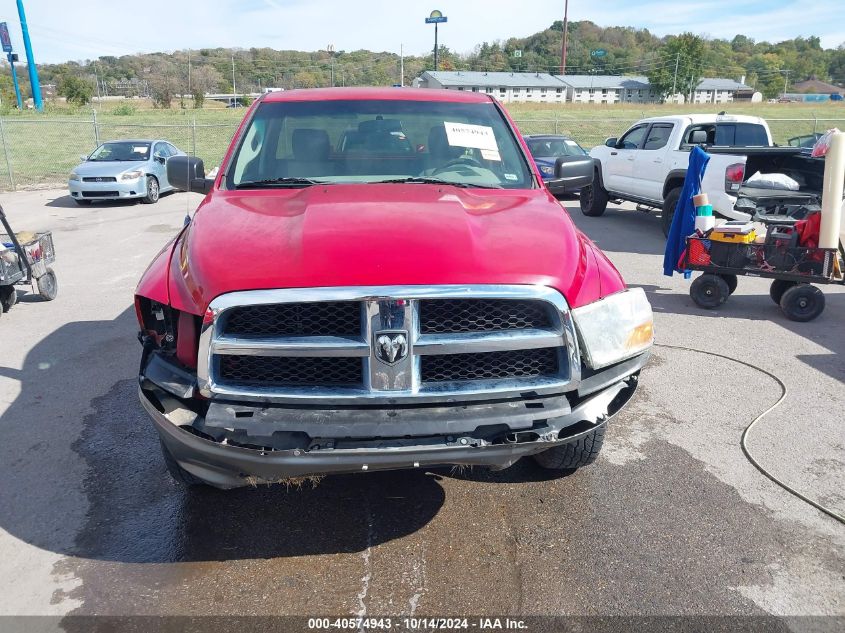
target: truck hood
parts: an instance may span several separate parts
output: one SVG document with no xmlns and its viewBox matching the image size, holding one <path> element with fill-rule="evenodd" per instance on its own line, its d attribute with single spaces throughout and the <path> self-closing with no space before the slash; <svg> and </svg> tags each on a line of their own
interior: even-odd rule
<svg viewBox="0 0 845 633">
<path fill-rule="evenodd" d="M 574 307 L 595 300 L 601 294 L 596 251 L 574 225 L 567 213 L 545 190 L 468 190 L 455 187 L 419 184 L 333 185 L 284 190 L 218 191 L 207 197 L 173 251 L 170 269 L 170 297 L 173 307 L 201 315 L 211 300 L 224 293 L 241 290 L 302 287 L 473 284 L 541 284 L 559 289 Z M 613 266 L 605 266 L 615 278 L 604 286 L 617 291 L 622 283 Z"/>
</svg>

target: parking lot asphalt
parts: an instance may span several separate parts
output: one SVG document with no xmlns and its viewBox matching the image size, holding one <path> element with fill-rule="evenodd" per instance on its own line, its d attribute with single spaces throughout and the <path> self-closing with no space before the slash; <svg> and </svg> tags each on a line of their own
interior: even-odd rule
<svg viewBox="0 0 845 633">
<path fill-rule="evenodd" d="M 692 351 L 657 346 L 633 403 L 613 421 L 599 461 L 570 475 L 555 479 L 528 462 L 497 473 L 480 470 L 381 473 L 327 477 L 314 487 L 187 491 L 169 479 L 162 462 L 154 429 L 137 401 L 135 382 L 139 353 L 131 293 L 144 268 L 200 201 L 194 194 L 167 195 L 156 205 L 75 206 L 61 191 L 43 190 L 1 195 L 0 200 L 17 230 L 52 229 L 57 253 L 58 299 L 47 304 L 29 292 L 0 322 L 0 615 L 133 614 L 536 615 L 845 615 L 845 528 L 765 479 L 745 458 L 738 443 L 744 427 L 781 395 L 779 384 L 753 368 Z M 657 343 L 714 351 L 761 366 L 781 378 L 790 390 L 785 403 L 757 425 L 747 444 L 758 460 L 777 477 L 838 512 L 845 513 L 845 389 L 845 291 L 826 287 L 827 311 L 813 323 L 789 322 L 769 299 L 766 280 L 744 278 L 721 311 L 701 311 L 688 296 L 688 280 L 663 277 L 660 217 L 612 206 L 602 218 L 586 218 L 567 200 L 574 220 L 609 256 L 631 285 L 644 287 L 655 309 Z"/>
</svg>

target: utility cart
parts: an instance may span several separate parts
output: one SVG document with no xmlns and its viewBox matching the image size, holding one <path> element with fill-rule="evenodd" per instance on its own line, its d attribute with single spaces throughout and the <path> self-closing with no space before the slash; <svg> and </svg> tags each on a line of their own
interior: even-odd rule
<svg viewBox="0 0 845 633">
<path fill-rule="evenodd" d="M 687 237 L 687 247 L 681 259 L 681 268 L 688 270 L 700 271 L 704 273 L 693 281 L 690 288 L 690 296 L 700 307 L 711 309 L 721 306 L 737 287 L 739 275 L 772 279 L 770 290 L 771 299 L 778 304 L 789 319 L 796 321 L 810 321 L 821 314 L 825 306 L 825 295 L 815 284 L 845 284 L 841 276 L 843 251 L 841 243 L 838 249 L 804 247 L 798 245 L 794 223 L 788 223 L 769 225 L 764 243 L 742 242 L 732 243 L 694 236 Z"/>
<path fill-rule="evenodd" d="M 55 260 L 55 254 L 51 232 L 38 232 L 21 242 L 12 229 L 1 206 L 0 207 L 0 315 L 8 310 L 17 302 L 16 284 L 31 284 L 43 299 L 49 301 L 56 298 L 58 290 L 56 275 L 50 266 Z"/>
</svg>

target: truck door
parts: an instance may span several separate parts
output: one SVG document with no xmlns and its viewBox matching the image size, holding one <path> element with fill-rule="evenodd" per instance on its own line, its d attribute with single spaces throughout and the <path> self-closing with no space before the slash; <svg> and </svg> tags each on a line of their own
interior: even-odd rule
<svg viewBox="0 0 845 633">
<path fill-rule="evenodd" d="M 605 188 L 612 191 L 617 191 L 621 193 L 635 193 L 632 186 L 635 157 L 645 138 L 649 123 L 643 123 L 632 128 L 622 136 L 610 152 L 610 159 L 602 173 Z"/>
<path fill-rule="evenodd" d="M 652 123 L 641 148 L 636 153 L 634 164 L 634 181 L 631 188 L 631 193 L 651 200 L 662 201 L 662 190 L 669 166 L 666 164 L 667 152 L 666 148 L 674 127 L 672 123 L 665 122 Z"/>
</svg>

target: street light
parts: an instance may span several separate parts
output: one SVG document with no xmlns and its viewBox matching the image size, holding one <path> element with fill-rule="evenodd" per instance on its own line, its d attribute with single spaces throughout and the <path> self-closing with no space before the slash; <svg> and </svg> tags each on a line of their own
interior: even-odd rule
<svg viewBox="0 0 845 633">
<path fill-rule="evenodd" d="M 331 63 L 331 87 L 335 87 L 334 76 L 334 44 L 328 44 L 326 50 L 330 57 Z"/>
<path fill-rule="evenodd" d="M 434 49 L 434 70 L 438 71 L 438 24 L 447 22 L 447 17 L 443 15 L 441 11 L 437 10 L 433 10 L 428 18 L 424 19 L 427 24 L 433 23 L 435 26 Z"/>
</svg>

